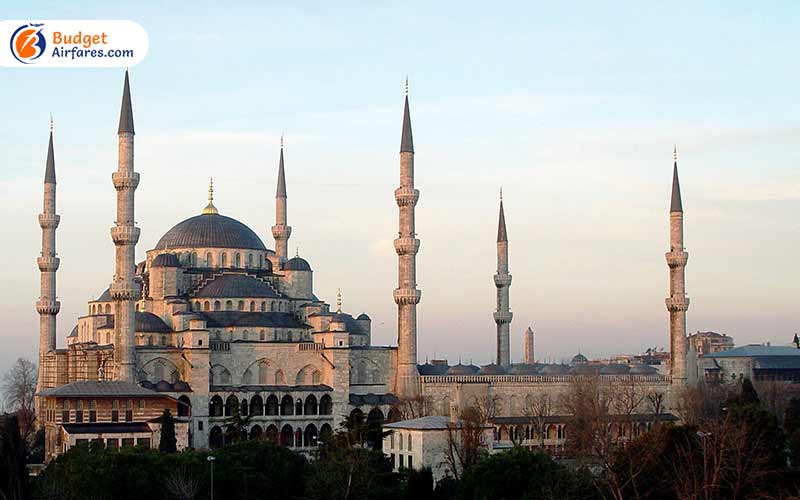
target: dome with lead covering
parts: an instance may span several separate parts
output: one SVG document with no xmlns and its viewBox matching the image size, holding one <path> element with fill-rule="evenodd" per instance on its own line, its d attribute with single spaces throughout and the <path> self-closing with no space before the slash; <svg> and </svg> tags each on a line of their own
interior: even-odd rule
<svg viewBox="0 0 800 500">
<path fill-rule="evenodd" d="M 282 268 L 283 270 L 298 271 L 312 271 L 310 264 L 304 259 L 300 257 L 294 257 L 283 264 Z"/>
<path fill-rule="evenodd" d="M 266 251 L 266 247 L 256 233 L 244 224 L 232 218 L 217 214 L 206 213 L 184 220 L 176 225 L 164 234 L 155 246 L 155 250 L 161 250 L 187 248 L 236 248 Z"/>
<path fill-rule="evenodd" d="M 151 267 L 181 267 L 177 256 L 171 253 L 164 253 L 160 254 L 153 259 L 151 263 Z"/>
</svg>

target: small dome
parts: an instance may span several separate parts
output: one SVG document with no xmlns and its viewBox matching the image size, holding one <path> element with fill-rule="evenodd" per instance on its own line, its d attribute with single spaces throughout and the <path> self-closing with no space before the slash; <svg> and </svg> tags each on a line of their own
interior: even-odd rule
<svg viewBox="0 0 800 500">
<path fill-rule="evenodd" d="M 173 384 L 174 391 L 179 391 L 177 392 L 189 390 L 188 389 L 189 387 L 187 383 L 183 381 L 178 381 Z"/>
<path fill-rule="evenodd" d="M 540 373 L 544 375 L 562 375 L 567 373 L 569 369 L 567 366 L 558 364 L 548 364 L 541 368 Z"/>
<path fill-rule="evenodd" d="M 603 366 L 600 370 L 600 374 L 605 375 L 621 375 L 628 374 L 630 370 L 628 366 L 623 364 L 609 364 Z"/>
<path fill-rule="evenodd" d="M 151 263 L 151 267 L 181 267 L 177 256 L 171 253 L 164 253 L 158 255 L 153 259 Z"/>
<path fill-rule="evenodd" d="M 481 367 L 480 372 L 481 375 L 501 375 L 506 374 L 506 370 L 502 366 L 495 364 L 489 364 Z"/>
<path fill-rule="evenodd" d="M 304 259 L 300 257 L 294 257 L 283 264 L 282 269 L 292 271 L 312 271 L 310 264 Z"/>
<path fill-rule="evenodd" d="M 418 372 L 420 375 L 429 376 L 445 375 L 448 371 L 448 367 L 445 365 L 437 365 L 426 363 L 427 364 L 418 365 Z"/>
<path fill-rule="evenodd" d="M 639 375 L 647 375 L 658 374 L 658 369 L 650 365 L 642 364 L 631 364 L 629 373 Z"/>
<path fill-rule="evenodd" d="M 135 272 L 136 275 L 140 275 L 144 273 L 145 271 L 146 266 L 146 262 L 142 261 L 136 265 Z"/>
<path fill-rule="evenodd" d="M 449 367 L 446 373 L 448 375 L 472 375 L 477 374 L 480 370 L 477 366 L 471 365 L 464 365 L 460 363 L 459 364 Z"/>
<path fill-rule="evenodd" d="M 141 312 L 137 311 L 135 314 L 135 328 L 136 332 L 153 333 L 168 333 L 172 331 L 164 322 L 161 318 L 154 314 L 149 312 Z"/>
<path fill-rule="evenodd" d="M 170 383 L 164 380 L 161 380 L 156 384 L 155 389 L 158 391 L 163 392 L 172 391 L 173 387 Z"/>
<path fill-rule="evenodd" d="M 371 320 L 371 319 L 366 313 L 362 313 L 358 315 L 357 320 Z"/>
<path fill-rule="evenodd" d="M 583 354 L 579 353 L 572 358 L 571 363 L 571 364 L 575 365 L 576 364 L 584 364 L 588 363 L 588 359 Z"/>
<path fill-rule="evenodd" d="M 539 367 L 534 364 L 518 363 L 511 366 L 508 372 L 509 374 L 518 375 L 535 375 L 539 373 Z"/>
</svg>

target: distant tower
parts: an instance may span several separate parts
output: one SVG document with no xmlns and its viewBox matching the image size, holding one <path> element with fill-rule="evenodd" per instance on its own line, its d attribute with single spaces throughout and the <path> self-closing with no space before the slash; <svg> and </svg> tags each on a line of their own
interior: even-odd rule
<svg viewBox="0 0 800 500">
<path fill-rule="evenodd" d="M 43 212 L 38 216 L 39 224 L 42 229 L 42 245 L 41 254 L 37 261 L 41 275 L 40 296 L 36 304 L 36 309 L 40 316 L 40 328 L 37 389 L 37 393 L 51 385 L 46 381 L 45 372 L 45 357 L 48 352 L 55 350 L 56 344 L 56 323 L 57 315 L 60 309 L 60 302 L 56 300 L 56 274 L 60 261 L 56 254 L 56 230 L 60 221 L 60 216 L 56 214 L 56 182 L 52 122 L 51 118 L 50 133 L 44 182 L 44 193 Z"/>
<path fill-rule="evenodd" d="M 529 364 L 535 364 L 534 336 L 534 332 L 529 325 L 524 334 L 524 363 Z"/>
<path fill-rule="evenodd" d="M 288 257 L 288 241 L 291 234 L 292 228 L 287 225 L 287 197 L 284 165 L 283 136 L 281 136 L 281 144 L 277 184 L 276 201 L 276 223 L 272 228 L 272 233 L 275 240 L 275 251 L 280 263 L 287 261 Z"/>
<path fill-rule="evenodd" d="M 683 231 L 683 212 L 677 165 L 677 154 L 676 149 L 673 154 L 674 163 L 670 213 L 670 250 L 666 255 L 666 260 L 670 270 L 670 295 L 666 300 L 666 307 L 669 312 L 670 326 L 671 374 L 673 384 L 681 386 L 686 384 L 686 356 L 687 350 L 686 327 L 686 312 L 689 306 L 689 300 L 685 293 L 685 268 L 688 258 L 688 253 L 684 250 Z"/>
<path fill-rule="evenodd" d="M 406 80 L 406 88 L 400 154 L 400 187 L 395 190 L 395 196 L 399 209 L 399 229 L 398 238 L 393 241 L 398 257 L 398 288 L 394 290 L 393 295 L 398 308 L 398 337 L 397 368 L 395 384 L 395 395 L 402 397 L 413 397 L 419 394 L 419 375 L 417 367 L 417 344 L 416 307 L 421 297 L 421 290 L 416 289 L 416 256 L 421 241 L 416 238 L 415 225 L 415 207 L 419 197 L 419 190 L 414 188 L 414 153 L 408 95 L 408 85 Z"/>
<path fill-rule="evenodd" d="M 133 383 L 137 381 L 135 362 L 135 303 L 139 296 L 139 289 L 134 280 L 135 270 L 135 247 L 141 231 L 135 226 L 134 207 L 134 194 L 139 182 L 139 174 L 134 171 L 134 125 L 128 73 L 126 70 L 118 131 L 118 170 L 112 174 L 112 180 L 117 193 L 117 203 L 116 224 L 111 230 L 111 236 L 116 248 L 115 272 L 110 289 L 111 296 L 114 302 L 115 328 L 114 356 L 116 367 L 116 379 Z"/>
<path fill-rule="evenodd" d="M 501 190 L 500 200 L 499 217 L 497 237 L 497 271 L 494 276 L 494 280 L 497 290 L 497 306 L 496 311 L 493 315 L 497 328 L 497 351 L 496 364 L 507 368 L 510 364 L 510 351 L 509 328 L 513 315 L 509 309 L 509 293 L 512 277 L 509 273 L 508 260 L 508 243 Z"/>
</svg>

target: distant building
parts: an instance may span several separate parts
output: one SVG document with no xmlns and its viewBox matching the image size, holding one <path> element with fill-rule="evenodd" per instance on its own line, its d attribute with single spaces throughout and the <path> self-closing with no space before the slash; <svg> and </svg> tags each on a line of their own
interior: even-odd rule
<svg viewBox="0 0 800 500">
<path fill-rule="evenodd" d="M 754 381 L 800 381 L 800 350 L 795 347 L 760 345 L 746 345 L 698 357 L 698 376 L 707 382 L 732 382 L 748 378 Z"/>
<path fill-rule="evenodd" d="M 704 332 L 698 331 L 688 336 L 688 341 L 694 344 L 695 349 L 698 356 L 720 352 L 734 348 L 734 341 L 733 337 L 711 331 Z"/>
</svg>

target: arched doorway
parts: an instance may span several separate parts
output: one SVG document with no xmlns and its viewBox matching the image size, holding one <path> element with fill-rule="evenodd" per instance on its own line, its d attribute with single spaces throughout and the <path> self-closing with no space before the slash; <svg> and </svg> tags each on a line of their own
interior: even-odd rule
<svg viewBox="0 0 800 500">
<path fill-rule="evenodd" d="M 178 398 L 177 417 L 189 417 L 191 412 L 191 400 L 185 395 L 183 395 Z"/>
<path fill-rule="evenodd" d="M 319 405 L 319 415 L 332 415 L 333 409 L 332 398 L 326 394 L 321 397 Z"/>
<path fill-rule="evenodd" d="M 367 445 L 371 448 L 377 450 L 382 450 L 382 428 L 384 421 L 384 417 L 383 413 L 379 408 L 375 407 L 368 413 L 366 422 L 367 428 L 367 437 L 366 435 Z"/>
<path fill-rule="evenodd" d="M 279 434 L 277 426 L 271 423 L 267 428 L 265 435 L 267 440 L 273 443 L 277 444 L 279 440 Z"/>
<path fill-rule="evenodd" d="M 249 439 L 253 440 L 260 439 L 263 433 L 263 430 L 260 425 L 255 425 L 250 429 L 249 434 Z"/>
<path fill-rule="evenodd" d="M 318 436 L 317 428 L 314 424 L 310 424 L 305 428 L 304 435 L 304 447 L 313 447 L 317 446 Z"/>
<path fill-rule="evenodd" d="M 209 403 L 209 416 L 213 417 L 222 416 L 223 412 L 223 403 L 221 397 L 218 395 L 214 395 L 211 399 Z"/>
<path fill-rule="evenodd" d="M 400 410 L 396 407 L 392 407 L 389 411 L 387 419 L 387 423 L 392 423 L 400 421 L 402 415 Z"/>
<path fill-rule="evenodd" d="M 222 429 L 218 426 L 213 426 L 210 432 L 209 439 L 209 448 L 214 449 L 221 448 L 224 444 L 224 437 Z"/>
<path fill-rule="evenodd" d="M 326 423 L 321 426 L 318 441 L 321 441 L 323 443 L 329 443 L 333 435 L 332 427 Z"/>
</svg>

